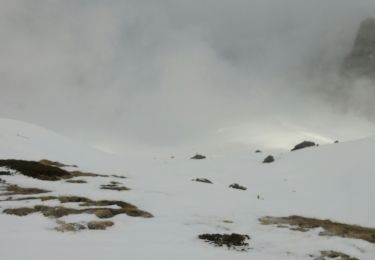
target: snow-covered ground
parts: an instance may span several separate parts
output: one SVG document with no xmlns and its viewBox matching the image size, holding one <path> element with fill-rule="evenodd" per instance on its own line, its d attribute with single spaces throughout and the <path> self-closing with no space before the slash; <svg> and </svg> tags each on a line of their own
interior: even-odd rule
<svg viewBox="0 0 375 260">
<path fill-rule="evenodd" d="M 138 156 L 122 158 L 100 152 L 39 127 L 12 120 L 0 119 L 0 159 L 55 160 L 65 163 L 78 165 L 80 170 L 104 174 L 124 175 L 128 178 L 117 180 L 132 190 L 123 192 L 99 189 L 100 185 L 108 183 L 109 179 L 84 177 L 88 184 L 43 181 L 19 175 L 0 177 L 8 182 L 25 187 L 35 187 L 51 190 L 53 195 L 77 195 L 95 199 L 117 199 L 131 203 L 153 214 L 154 218 L 136 218 L 118 214 L 112 220 L 116 225 L 104 231 L 58 232 L 54 230 L 55 220 L 46 218 L 39 213 L 22 217 L 0 214 L 0 260 L 27 259 L 31 260 L 54 259 L 132 259 L 281 259 L 312 259 L 310 255 L 319 255 L 320 250 L 337 250 L 361 259 L 375 260 L 375 245 L 358 239 L 318 236 L 319 230 L 300 232 L 260 224 L 258 218 L 265 216 L 279 216 L 300 215 L 371 227 L 375 227 L 375 209 L 373 205 L 375 176 L 373 155 L 375 151 L 375 139 L 371 138 L 355 141 L 309 148 L 293 152 L 278 153 L 274 163 L 264 165 L 262 161 L 268 152 L 259 153 L 230 150 L 229 154 L 210 152 L 205 160 L 189 160 L 190 154 L 178 154 L 174 158 L 156 154 L 152 157 Z M 242 252 L 213 246 L 198 239 L 198 235 L 204 233 L 232 233 L 249 234 L 250 251 Z M 96 219 L 93 215 L 83 214 L 61 218 L 69 223 Z M 23 201 L 19 202 L 0 202 L 0 211 L 6 208 L 38 203 Z M 214 184 L 199 183 L 191 180 L 200 177 L 210 179 Z M 228 188 L 233 182 L 247 187 L 246 191 Z M 49 201 L 47 205 L 53 205 L 56 201 Z"/>
</svg>

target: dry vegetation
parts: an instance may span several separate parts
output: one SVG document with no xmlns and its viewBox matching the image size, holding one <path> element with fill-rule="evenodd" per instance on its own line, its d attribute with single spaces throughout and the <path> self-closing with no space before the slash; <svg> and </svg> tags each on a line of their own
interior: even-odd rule
<svg viewBox="0 0 375 260">
<path fill-rule="evenodd" d="M 267 216 L 259 219 L 260 223 L 264 225 L 276 225 L 279 227 L 283 227 L 288 226 L 292 230 L 305 232 L 312 229 L 321 228 L 325 231 L 319 233 L 319 235 L 324 236 L 337 236 L 347 238 L 361 239 L 367 241 L 371 243 L 375 243 L 375 228 L 369 228 L 356 225 L 344 224 L 336 222 L 329 220 L 323 220 L 312 218 L 308 218 L 299 216 L 279 217 L 271 217 Z"/>
<path fill-rule="evenodd" d="M 109 184 L 105 184 L 100 187 L 102 189 L 108 190 L 125 191 L 130 190 L 130 189 L 124 186 L 120 186 L 121 184 L 121 183 L 113 181 L 112 180 Z"/>
<path fill-rule="evenodd" d="M 149 213 L 139 209 L 135 206 L 131 204 L 122 201 L 108 200 L 100 200 L 96 201 L 88 198 L 76 196 L 62 196 L 58 197 L 54 196 L 43 196 L 39 197 L 30 197 L 17 199 L 13 199 L 12 201 L 23 200 L 36 200 L 38 199 L 42 201 L 55 200 L 59 200 L 60 203 L 79 203 L 79 206 L 85 208 L 69 208 L 60 206 L 52 207 L 53 206 L 37 205 L 33 207 L 14 208 L 6 209 L 2 212 L 8 214 L 20 216 L 25 216 L 29 214 L 37 212 L 41 212 L 44 216 L 49 217 L 59 218 L 65 216 L 73 214 L 83 214 L 81 213 L 93 214 L 100 218 L 110 218 L 117 215 L 121 214 L 125 214 L 129 216 L 136 217 L 142 217 L 147 218 L 154 217 Z M 117 208 L 105 208 L 110 206 L 117 206 Z"/>
<path fill-rule="evenodd" d="M 231 234 L 202 234 L 198 236 L 200 240 L 201 239 L 204 240 L 209 243 L 219 247 L 226 246 L 230 249 L 234 249 L 242 251 L 246 251 L 248 249 L 249 243 L 245 242 L 251 238 L 247 235 L 245 235 L 233 233 Z"/>
</svg>

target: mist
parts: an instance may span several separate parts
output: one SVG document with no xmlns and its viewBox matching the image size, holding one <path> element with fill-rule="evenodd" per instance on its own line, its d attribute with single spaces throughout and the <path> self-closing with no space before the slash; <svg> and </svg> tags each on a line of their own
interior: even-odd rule
<svg viewBox="0 0 375 260">
<path fill-rule="evenodd" d="M 373 83 L 362 79 L 349 84 L 338 75 L 340 64 L 351 49 L 360 21 L 375 14 L 375 2 L 370 0 L 299 1 L 295 0 L 231 0 L 184 1 L 180 0 L 136 1 L 2 0 L 0 4 L 0 32 L 1 36 L 0 61 L 0 116 L 34 123 L 107 151 L 119 153 L 158 149 L 174 150 L 189 147 L 196 149 L 219 144 L 240 144 L 250 148 L 257 147 L 286 149 L 300 139 L 311 139 L 323 143 L 330 143 L 337 139 L 352 140 L 371 135 L 375 132 L 374 100 L 375 88 Z"/>
</svg>

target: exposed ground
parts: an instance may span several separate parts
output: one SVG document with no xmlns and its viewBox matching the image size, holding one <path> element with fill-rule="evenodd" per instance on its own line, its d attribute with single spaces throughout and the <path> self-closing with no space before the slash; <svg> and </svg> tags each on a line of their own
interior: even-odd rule
<svg viewBox="0 0 375 260">
<path fill-rule="evenodd" d="M 375 228 L 369 228 L 356 225 L 345 224 L 331 221 L 332 220 L 322 220 L 314 218 L 308 218 L 300 216 L 278 217 L 271 217 L 267 216 L 259 219 L 260 223 L 264 225 L 276 225 L 279 227 L 289 227 L 290 230 L 297 231 L 305 232 L 317 228 L 321 228 L 325 230 L 318 235 L 325 236 L 337 236 L 347 238 L 361 239 L 367 241 L 371 243 L 375 243 Z"/>
</svg>

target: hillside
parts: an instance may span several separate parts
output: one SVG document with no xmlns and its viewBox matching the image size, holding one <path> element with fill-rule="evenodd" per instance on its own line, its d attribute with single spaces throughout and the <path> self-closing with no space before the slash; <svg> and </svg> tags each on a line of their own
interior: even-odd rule
<svg viewBox="0 0 375 260">
<path fill-rule="evenodd" d="M 59 167 L 70 176 L 53 181 L 29 177 L 17 170 L 1 167 L 1 171 L 11 174 L 0 176 L 5 183 L 1 183 L 0 220 L 2 227 L 0 235 L 0 259 L 91 259 L 258 259 L 331 259 L 320 252 L 333 250 L 342 253 L 341 259 L 375 259 L 374 230 L 318 222 L 295 226 L 288 219 L 264 218 L 265 216 L 286 217 L 293 215 L 304 217 L 303 221 L 322 220 L 328 219 L 340 223 L 375 228 L 375 210 L 371 200 L 375 194 L 373 187 L 375 180 L 372 155 L 375 151 L 375 139 L 371 138 L 350 142 L 312 147 L 292 152 L 286 151 L 275 156 L 275 162 L 267 164 L 261 162 L 270 152 L 231 152 L 227 154 L 204 154 L 208 158 L 200 160 L 191 160 L 192 153 L 172 158 L 157 155 L 153 158 L 131 157 L 124 158 L 108 155 L 72 141 L 48 130 L 18 121 L 0 119 L 0 159 L 13 159 L 38 161 L 44 159 L 67 164 Z M 203 233 L 236 234 L 249 235 L 248 246 L 230 248 L 216 247 L 198 238 Z M 88 221 L 110 221 L 114 225 L 102 230 L 91 230 Z M 33 211 L 23 217 L 7 213 L 3 210 L 26 208 Z M 67 208 L 74 213 L 61 216 L 57 212 L 57 206 Z M 55 229 L 67 223 L 75 223 L 73 231 Z M 25 188 L 41 189 L 48 192 L 42 192 L 10 188 L 10 184 Z M 98 212 L 101 207 L 113 215 L 105 217 Z M 229 188 L 235 183 L 248 189 L 244 190 Z M 192 180 L 198 178 L 207 178 L 212 184 Z M 9 161 L 3 161 L 4 165 L 9 165 Z M 345 258 L 344 254 L 354 258 Z"/>
</svg>

